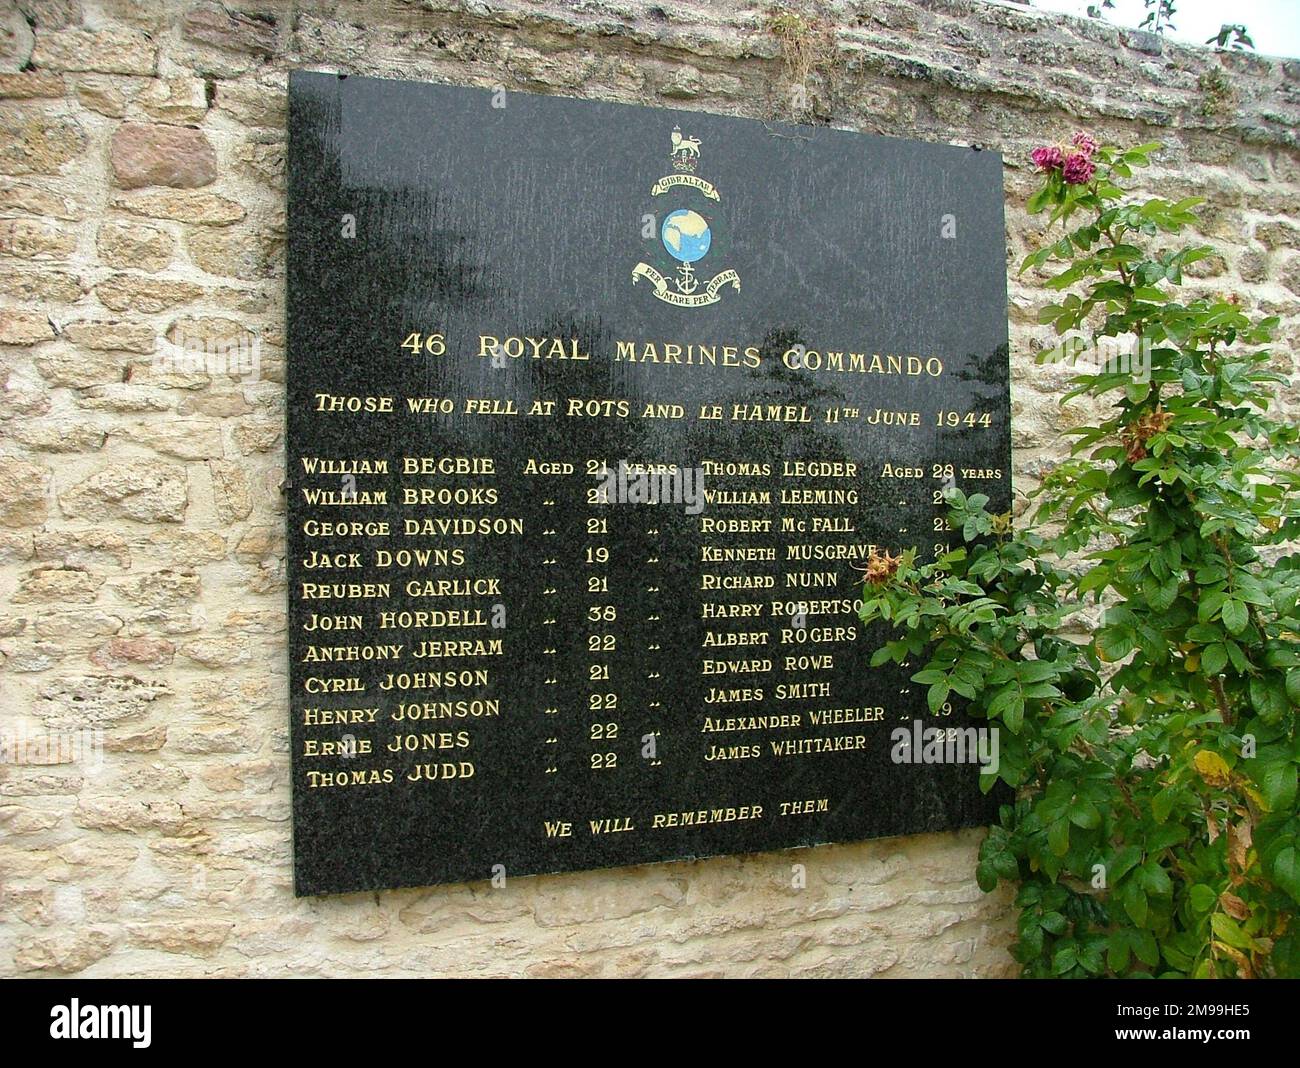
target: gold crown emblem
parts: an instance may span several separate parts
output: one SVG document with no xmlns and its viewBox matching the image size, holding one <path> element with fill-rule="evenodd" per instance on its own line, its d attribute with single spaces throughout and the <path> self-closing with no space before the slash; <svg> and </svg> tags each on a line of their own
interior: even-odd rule
<svg viewBox="0 0 1300 1068">
<path fill-rule="evenodd" d="M 695 137 L 684 137 L 681 132 L 680 127 L 674 126 L 671 135 L 671 143 L 670 160 L 676 170 L 690 173 L 694 172 L 700 153 L 700 139 Z"/>
</svg>

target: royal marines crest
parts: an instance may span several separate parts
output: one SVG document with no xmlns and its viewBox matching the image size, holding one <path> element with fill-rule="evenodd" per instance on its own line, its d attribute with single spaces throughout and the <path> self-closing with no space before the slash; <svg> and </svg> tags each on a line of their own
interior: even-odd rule
<svg viewBox="0 0 1300 1068">
<path fill-rule="evenodd" d="M 632 270 L 632 284 L 643 278 L 651 283 L 653 297 L 679 307 L 702 307 L 722 300 L 722 290 L 728 284 L 738 292 L 741 282 L 735 269 L 725 269 L 705 280 L 695 267 L 715 248 L 715 232 L 710 222 L 711 204 L 721 204 L 721 195 L 714 185 L 696 174 L 701 158 L 701 138 L 684 136 L 676 125 L 670 135 L 669 159 L 674 172 L 656 180 L 649 191 L 652 197 L 670 197 L 670 207 L 657 228 L 658 243 L 669 260 L 657 255 L 659 266 L 642 260 Z"/>
</svg>

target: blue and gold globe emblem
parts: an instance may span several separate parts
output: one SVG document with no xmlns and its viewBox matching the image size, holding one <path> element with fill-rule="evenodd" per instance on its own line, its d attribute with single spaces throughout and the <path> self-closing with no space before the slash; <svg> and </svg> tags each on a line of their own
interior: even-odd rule
<svg viewBox="0 0 1300 1068">
<path fill-rule="evenodd" d="M 679 209 L 670 213 L 665 219 L 661 228 L 661 239 L 666 250 L 671 257 L 679 262 L 677 286 L 680 292 L 692 294 L 699 285 L 694 275 L 692 265 L 708 253 L 712 240 L 712 233 L 706 218 L 691 209 Z"/>
</svg>

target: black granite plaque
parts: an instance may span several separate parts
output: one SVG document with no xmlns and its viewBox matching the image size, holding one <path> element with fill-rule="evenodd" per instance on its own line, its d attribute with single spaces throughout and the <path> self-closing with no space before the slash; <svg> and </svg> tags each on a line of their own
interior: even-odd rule
<svg viewBox="0 0 1300 1068">
<path fill-rule="evenodd" d="M 854 611 L 870 546 L 931 559 L 951 541 L 937 494 L 949 483 L 1010 506 L 1009 409 L 1001 158 L 993 152 L 694 113 L 301 72 L 290 79 L 287 482 L 294 849 L 297 893 L 309 894 L 471 880 L 808 845 L 988 823 L 994 812 L 972 764 L 901 764 L 890 757 L 895 729 L 964 725 L 960 709 L 932 716 L 909 671 L 868 667 L 881 635 L 863 630 Z"/>
</svg>

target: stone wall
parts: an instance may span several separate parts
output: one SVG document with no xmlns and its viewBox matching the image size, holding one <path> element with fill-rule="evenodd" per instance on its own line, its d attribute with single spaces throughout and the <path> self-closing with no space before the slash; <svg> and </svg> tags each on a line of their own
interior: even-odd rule
<svg viewBox="0 0 1300 1068">
<path fill-rule="evenodd" d="M 980 894 L 973 880 L 977 832 L 510 881 L 501 891 L 482 884 L 299 901 L 291 896 L 282 481 L 285 88 L 288 69 L 306 67 L 830 123 L 845 128 L 996 147 L 1006 154 L 1009 262 L 1018 263 L 1034 231 L 1023 211 L 1029 148 L 1084 126 L 1113 141 L 1166 141 L 1156 174 L 1172 193 L 1209 196 L 1203 231 L 1224 251 L 1197 266 L 1197 285 L 1239 291 L 1250 304 L 1282 314 L 1291 347 L 1300 335 L 1300 155 L 1300 63 L 1176 46 L 1150 36 L 976 0 L 799 4 L 780 17 L 737 0 L 229 0 L 0 0 L 0 726 L 69 742 L 103 730 L 102 761 L 64 745 L 40 763 L 0 763 L 0 972 L 29 975 L 1009 975 L 1010 896 Z M 1038 293 L 1012 279 L 1015 438 L 1018 493 L 1062 450 L 1060 431 L 1091 418 L 1087 407 L 1057 408 L 1061 375 L 1029 360 Z M 179 337 L 261 344 L 257 379 L 171 370 L 155 356 Z M 793 863 L 806 865 L 807 888 L 792 888 Z"/>
</svg>

